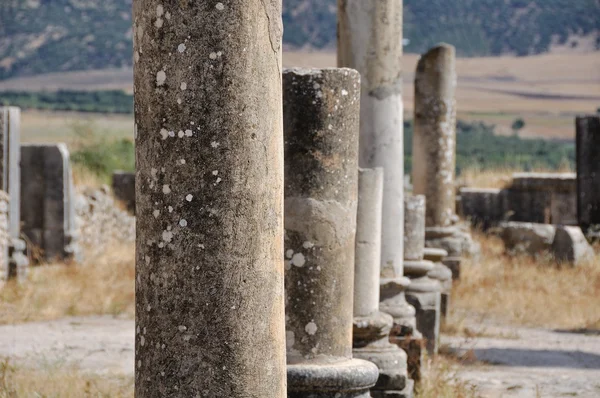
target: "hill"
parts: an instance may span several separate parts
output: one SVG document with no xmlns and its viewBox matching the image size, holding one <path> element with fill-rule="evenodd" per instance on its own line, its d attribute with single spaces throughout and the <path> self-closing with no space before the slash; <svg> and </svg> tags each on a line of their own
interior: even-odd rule
<svg viewBox="0 0 600 398">
<path fill-rule="evenodd" d="M 554 46 L 600 48 L 600 0 L 405 0 L 405 38 L 410 39 L 405 51 L 420 53 L 441 40 L 456 45 L 460 55 L 479 56 L 508 54 L 525 55 L 546 52 Z M 118 68 L 131 65 L 131 0 L 1 0 L 0 5 L 0 79 L 16 76 L 29 76 L 44 73 L 95 69 Z M 336 32 L 336 0 L 285 0 L 283 18 L 285 30 L 284 39 L 287 48 L 334 48 Z"/>
</svg>

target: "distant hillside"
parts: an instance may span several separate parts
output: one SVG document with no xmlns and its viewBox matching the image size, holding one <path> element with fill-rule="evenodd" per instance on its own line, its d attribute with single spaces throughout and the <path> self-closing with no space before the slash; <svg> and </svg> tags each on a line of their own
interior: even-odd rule
<svg viewBox="0 0 600 398">
<path fill-rule="evenodd" d="M 578 45 L 577 37 L 586 37 L 593 48 L 600 49 L 600 0 L 405 0 L 405 38 L 410 39 L 407 52 L 422 52 L 441 40 L 456 45 L 461 55 L 475 56 L 509 54 L 526 55 L 548 51 L 552 44 Z M 0 79 L 14 76 L 76 70 L 116 68 L 131 65 L 131 0 L 0 0 Z M 336 23 L 336 0 L 284 0 L 284 40 L 287 48 L 331 48 L 335 47 Z"/>
</svg>

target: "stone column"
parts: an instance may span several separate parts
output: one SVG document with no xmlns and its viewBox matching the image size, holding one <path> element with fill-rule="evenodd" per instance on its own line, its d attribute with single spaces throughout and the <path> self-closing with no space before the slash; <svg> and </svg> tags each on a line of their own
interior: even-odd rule
<svg viewBox="0 0 600 398">
<path fill-rule="evenodd" d="M 339 0 L 338 66 L 355 68 L 361 73 L 360 139 L 359 165 L 366 168 L 382 167 L 384 171 L 384 183 L 382 221 L 382 250 L 381 265 L 388 273 L 399 277 L 403 276 L 402 261 L 404 164 L 403 159 L 403 132 L 402 73 L 402 0 L 367 1 L 359 0 Z"/>
<path fill-rule="evenodd" d="M 577 163 L 577 202 L 578 222 L 584 233 L 600 238 L 600 122 L 600 115 L 578 117 L 576 121 Z"/>
<path fill-rule="evenodd" d="M 1 155 L 0 165 L 1 169 L 0 176 L 0 189 L 8 193 L 8 244 L 5 256 L 5 264 L 0 265 L 2 269 L 0 280 L 14 278 L 23 279 L 26 275 L 29 262 L 25 254 L 26 244 L 20 237 L 20 197 L 21 171 L 20 160 L 21 156 L 20 141 L 20 107 L 0 107 L 0 135 Z"/>
<path fill-rule="evenodd" d="M 410 280 L 403 277 L 403 200 L 404 178 L 403 143 L 402 63 L 402 0 L 365 1 L 361 0 L 338 0 L 338 65 L 356 68 L 361 74 L 360 140 L 359 165 L 366 168 L 382 167 L 384 171 L 384 182 L 382 220 L 381 291 L 381 310 L 393 316 L 395 325 L 391 334 L 405 336 L 417 333 L 414 308 L 405 301 L 404 291 Z"/>
<path fill-rule="evenodd" d="M 136 148 L 136 354 L 135 375 L 136 397 L 286 397 L 283 261 L 283 153 L 281 78 L 281 2 L 252 0 L 209 2 L 133 0 L 135 130 Z"/>
<path fill-rule="evenodd" d="M 406 293 L 408 302 L 414 306 L 416 310 L 417 328 L 422 334 L 425 340 L 425 345 L 430 355 L 436 354 L 438 349 L 440 322 L 441 286 L 438 281 L 429 277 L 427 273 L 434 269 L 434 263 L 424 260 L 425 228 L 425 213 L 426 201 L 423 195 L 409 195 L 404 198 L 405 210 L 404 265 L 406 273 L 411 281 Z"/>
<path fill-rule="evenodd" d="M 447 44 L 441 44 L 424 54 L 418 62 L 415 78 L 415 98 L 413 152 L 413 176 L 414 194 L 427 196 L 426 223 L 426 246 L 446 249 L 449 253 L 445 263 L 452 269 L 455 276 L 459 277 L 460 263 L 465 247 L 470 241 L 470 237 L 455 227 L 458 219 L 455 213 L 455 185 L 456 123 L 456 106 L 455 93 L 457 81 L 455 62 L 455 48 Z"/>
<path fill-rule="evenodd" d="M 425 195 L 427 199 L 426 222 L 427 227 L 451 227 L 455 222 L 455 190 L 454 185 L 456 142 L 456 106 L 455 93 L 457 81 L 455 65 L 455 50 L 453 46 L 441 44 L 423 55 L 418 63 L 415 78 L 415 97 L 413 151 L 413 176 L 414 194 Z"/>
<path fill-rule="evenodd" d="M 377 380 L 377 367 L 371 363 L 352 358 L 352 343 L 354 264 L 354 250 L 356 233 L 359 83 L 359 73 L 350 69 L 290 69 L 283 72 L 283 92 L 285 160 L 285 239 L 286 334 L 288 373 L 288 398 L 331 397 L 369 397 L 369 389 Z"/>
<path fill-rule="evenodd" d="M 380 250 L 381 242 L 381 219 L 383 188 L 383 168 L 359 169 L 358 186 L 358 203 L 355 257 L 354 308 L 353 348 L 354 357 L 369 360 L 379 367 L 379 379 L 371 392 L 373 397 L 410 397 L 413 389 L 414 380 L 407 380 L 407 356 L 398 346 L 389 342 L 389 334 L 393 325 L 393 318 L 389 315 L 379 311 Z"/>
</svg>

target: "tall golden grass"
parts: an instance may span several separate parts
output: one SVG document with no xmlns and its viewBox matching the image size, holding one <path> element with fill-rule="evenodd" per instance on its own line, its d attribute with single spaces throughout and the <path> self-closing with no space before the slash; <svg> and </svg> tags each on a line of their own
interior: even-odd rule
<svg viewBox="0 0 600 398">
<path fill-rule="evenodd" d="M 460 176 L 457 177 L 457 185 L 462 186 L 478 188 L 505 188 L 512 183 L 512 174 L 522 172 L 524 170 L 505 167 L 504 168 L 500 167 L 492 169 L 483 169 L 476 167 L 471 167 L 462 170 Z M 568 163 L 569 162 L 565 162 L 556 170 L 537 168 L 530 172 L 549 173 L 561 173 L 572 172 L 574 171 Z"/>
<path fill-rule="evenodd" d="M 32 267 L 27 280 L 21 283 L 10 282 L 0 290 L 0 324 L 56 319 L 67 316 L 102 314 L 122 314 L 133 317 L 134 312 L 135 265 L 133 244 L 115 244 L 110 250 L 106 250 L 103 255 L 89 259 L 80 265 L 51 264 Z"/>
<path fill-rule="evenodd" d="M 132 376 L 112 375 L 99 375 L 82 372 L 75 368 L 65 367 L 55 364 L 48 364 L 34 370 L 14 365 L 8 359 L 0 360 L 0 398 L 37 397 L 77 398 L 84 397 L 129 398 L 134 396 L 134 381 Z"/>
<path fill-rule="evenodd" d="M 512 257 L 504 254 L 504 247 L 500 238 L 478 234 L 476 238 L 481 243 L 482 253 L 480 260 L 466 260 L 461 268 L 461 279 L 454 284 L 451 304 L 453 311 L 481 315 L 500 321 L 528 326 L 577 329 L 584 328 L 600 328 L 600 255 L 597 249 L 594 258 L 575 267 L 565 266 L 558 266 L 550 259 L 535 259 L 526 255 Z"/>
</svg>

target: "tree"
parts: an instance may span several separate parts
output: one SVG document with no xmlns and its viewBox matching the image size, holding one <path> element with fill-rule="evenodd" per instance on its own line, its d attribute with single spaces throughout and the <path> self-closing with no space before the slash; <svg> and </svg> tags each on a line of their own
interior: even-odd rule
<svg viewBox="0 0 600 398">
<path fill-rule="evenodd" d="M 514 133 L 517 134 L 519 130 L 523 129 L 525 126 L 525 122 L 522 118 L 519 118 L 515 119 L 511 126 Z"/>
</svg>

